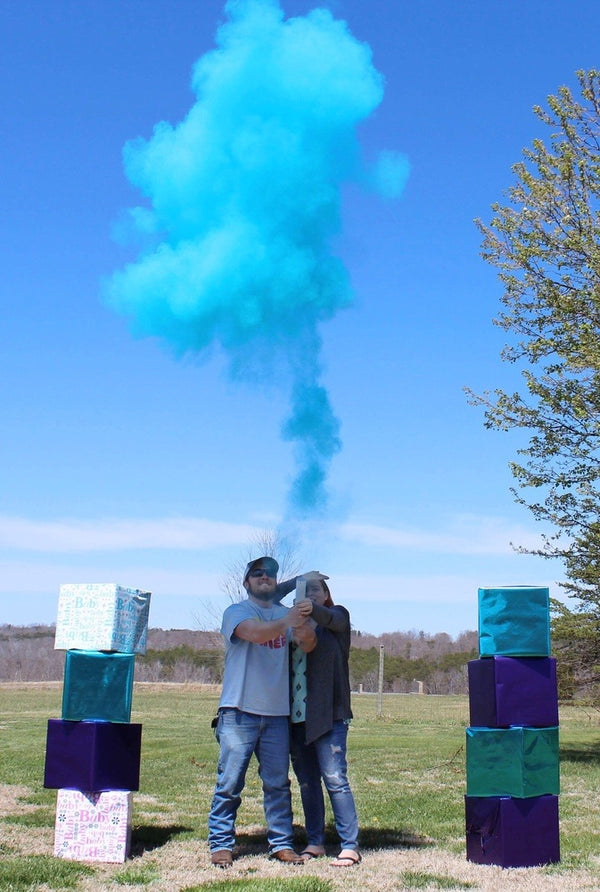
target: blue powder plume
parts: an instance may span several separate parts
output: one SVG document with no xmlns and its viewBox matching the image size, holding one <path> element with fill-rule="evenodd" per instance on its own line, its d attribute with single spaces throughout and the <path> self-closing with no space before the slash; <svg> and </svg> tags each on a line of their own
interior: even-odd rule
<svg viewBox="0 0 600 892">
<path fill-rule="evenodd" d="M 322 8 L 287 21 L 277 0 L 230 0 L 224 9 L 228 18 L 217 32 L 217 48 L 200 58 L 193 68 L 192 86 L 197 99 L 184 120 L 175 126 L 160 121 L 149 140 L 135 139 L 124 147 L 125 174 L 147 200 L 146 205 L 128 211 L 129 227 L 144 246 L 137 260 L 112 276 L 105 296 L 112 307 L 130 318 L 135 335 L 160 337 L 178 355 L 203 354 L 216 345 L 225 352 L 233 378 L 252 382 L 275 381 L 290 394 L 291 414 L 282 427 L 282 436 L 295 444 L 297 475 L 290 492 L 290 509 L 304 515 L 326 506 L 326 477 L 332 457 L 340 448 L 339 424 L 321 381 L 321 340 L 318 326 L 352 302 L 348 272 L 331 247 L 340 230 L 340 186 L 347 182 L 372 183 L 385 198 L 399 195 L 408 174 L 408 162 L 395 152 L 384 152 L 372 171 L 364 169 L 355 129 L 383 100 L 383 79 L 373 66 L 369 47 L 351 36 L 347 26 Z"/>
</svg>

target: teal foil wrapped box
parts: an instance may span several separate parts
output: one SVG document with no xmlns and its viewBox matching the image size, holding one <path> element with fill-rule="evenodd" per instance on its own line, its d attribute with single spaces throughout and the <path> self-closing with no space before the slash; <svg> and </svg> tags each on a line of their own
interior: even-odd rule
<svg viewBox="0 0 600 892">
<path fill-rule="evenodd" d="M 528 657 L 546 657 L 550 655 L 550 636 L 549 591 L 547 587 L 512 586 L 514 587 L 478 588 L 479 648 L 481 657 L 498 655 Z"/>
<path fill-rule="evenodd" d="M 110 653 L 91 651 L 70 650 L 66 652 L 62 705 L 62 720 L 94 720 L 130 723 L 134 674 L 135 654 Z"/>
<path fill-rule="evenodd" d="M 60 587 L 54 649 L 73 649 L 145 654 L 151 593 L 110 583 L 86 584 L 65 584 Z"/>
<path fill-rule="evenodd" d="M 537 728 L 516 726 L 507 728 L 470 727 L 466 729 L 466 759 L 467 795 L 478 797 L 506 797 L 526 798 L 548 794 L 558 795 L 560 783 L 558 727 Z"/>
</svg>

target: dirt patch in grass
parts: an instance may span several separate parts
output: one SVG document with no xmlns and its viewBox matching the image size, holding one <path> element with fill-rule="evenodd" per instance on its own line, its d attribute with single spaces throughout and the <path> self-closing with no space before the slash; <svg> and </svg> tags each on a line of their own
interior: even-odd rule
<svg viewBox="0 0 600 892">
<path fill-rule="evenodd" d="M 268 860 L 266 854 L 245 854 L 235 859 L 233 867 L 225 872 L 210 866 L 207 844 L 187 840 L 183 842 L 175 840 L 122 866 L 95 865 L 96 877 L 81 878 L 79 888 L 84 892 L 105 892 L 120 870 L 153 865 L 158 876 L 152 883 L 153 892 L 173 892 L 225 879 L 288 879 L 299 876 L 313 876 L 329 881 L 334 892 L 355 892 L 358 886 L 362 892 L 395 892 L 410 888 L 457 890 L 471 889 L 483 892 L 495 892 L 499 889 L 520 892 L 577 892 L 598 889 L 596 879 L 585 871 L 561 872 L 552 873 L 552 868 L 513 869 L 509 870 L 472 864 L 466 861 L 464 856 L 455 856 L 438 849 L 386 849 L 363 852 L 363 861 L 358 867 L 334 868 L 329 865 L 330 857 L 316 860 L 301 867 L 288 866 Z"/>
<path fill-rule="evenodd" d="M 483 892 L 495 892 L 499 889 L 520 892 L 576 892 L 599 889 L 594 874 L 584 870 L 565 871 L 558 867 L 504 870 L 500 868 L 477 865 L 467 862 L 464 853 L 456 855 L 432 845 L 411 847 L 409 839 L 403 847 L 362 850 L 363 862 L 357 867 L 335 869 L 328 864 L 336 850 L 331 850 L 328 856 L 298 867 L 288 866 L 268 860 L 262 845 L 249 845 L 239 851 L 231 869 L 224 873 L 211 866 L 206 842 L 188 837 L 170 838 L 163 844 L 140 852 L 123 864 L 90 863 L 95 875 L 80 878 L 77 887 L 82 892 L 103 892 L 134 887 L 117 884 L 120 872 L 147 874 L 155 877 L 151 884 L 153 892 L 178 892 L 217 880 L 258 878 L 287 879 L 301 875 L 318 877 L 329 882 L 334 892 L 355 892 L 359 885 L 362 892 L 397 892 L 404 889 L 479 890 Z M 27 826 L 4 820 L 2 824 L 2 840 L 4 851 L 13 855 L 52 855 L 54 828 Z M 0 785 L 0 817 L 20 816 L 35 810 L 36 806 L 23 801 L 32 793 L 27 787 Z"/>
<path fill-rule="evenodd" d="M 38 807 L 24 801 L 28 796 L 32 795 L 32 791 L 28 788 L 24 786 L 0 784 L 0 817 L 12 815 L 24 814 L 35 810 Z"/>
<path fill-rule="evenodd" d="M 11 823 L 9 818 L 30 814 L 36 811 L 40 807 L 23 800 L 32 794 L 31 790 L 25 786 L 0 784 L 0 837 L 4 852 L 9 852 L 15 855 L 47 855 L 52 853 L 53 841 L 53 828 L 24 826 L 20 822 Z"/>
<path fill-rule="evenodd" d="M 119 872 L 151 869 L 157 878 L 152 883 L 153 892 L 175 892 L 221 879 L 275 878 L 288 879 L 297 875 L 313 876 L 328 880 L 334 892 L 355 892 L 358 885 L 362 892 L 396 892 L 403 889 L 469 889 L 491 892 L 501 889 L 522 892 L 575 892 L 598 889 L 595 876 L 583 870 L 567 872 L 559 868 L 503 869 L 472 864 L 462 855 L 454 855 L 433 845 L 414 847 L 407 841 L 406 847 L 363 851 L 363 862 L 357 867 L 335 869 L 328 864 L 335 851 L 325 857 L 299 867 L 287 866 L 269 860 L 259 846 L 242 847 L 229 871 L 224 872 L 211 867 L 207 843 L 189 838 L 172 838 L 158 847 L 140 853 L 122 865 L 93 863 L 94 876 L 80 878 L 78 887 L 83 892 L 106 892 L 107 888 L 128 888 L 117 884 Z M 50 855 L 53 847 L 53 828 L 24 826 L 4 820 L 2 824 L 3 847 L 14 855 Z M 34 811 L 38 807 L 25 801 L 32 791 L 25 786 L 0 785 L 0 818 L 18 817 Z M 152 797 L 147 797 L 147 805 L 152 804 Z"/>
</svg>

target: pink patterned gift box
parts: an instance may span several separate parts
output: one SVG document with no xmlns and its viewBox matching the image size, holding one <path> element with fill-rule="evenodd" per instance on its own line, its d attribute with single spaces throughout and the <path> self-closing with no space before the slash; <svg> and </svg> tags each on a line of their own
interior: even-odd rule
<svg viewBox="0 0 600 892">
<path fill-rule="evenodd" d="M 82 861 L 112 862 L 116 863 L 125 861 L 129 852 L 131 835 L 132 792 L 123 791 L 86 792 L 70 789 L 59 789 L 57 799 L 54 850 L 54 855 L 64 859 Z"/>
</svg>

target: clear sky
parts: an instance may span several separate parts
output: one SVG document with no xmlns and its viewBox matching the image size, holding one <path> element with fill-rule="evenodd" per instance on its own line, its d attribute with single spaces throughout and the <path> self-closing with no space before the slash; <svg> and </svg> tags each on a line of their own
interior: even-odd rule
<svg viewBox="0 0 600 892">
<path fill-rule="evenodd" d="M 150 625 L 171 628 L 206 625 L 205 605 L 226 606 L 219 584 L 230 563 L 245 554 L 253 531 L 281 527 L 293 538 L 304 567 L 329 573 L 333 598 L 349 607 L 355 628 L 372 633 L 411 629 L 452 634 L 477 627 L 477 586 L 523 584 L 556 586 L 562 567 L 513 552 L 510 543 L 533 544 L 539 532 L 530 515 L 513 502 L 508 464 L 519 444 L 517 436 L 489 433 L 462 391 L 512 387 L 516 371 L 500 361 L 504 333 L 492 325 L 502 291 L 495 272 L 479 257 L 480 237 L 473 219 L 489 219 L 491 203 L 503 199 L 522 149 L 543 131 L 531 109 L 564 84 L 575 86 L 574 70 L 599 65 L 600 9 L 596 0 L 334 0 L 320 5 L 345 22 L 354 40 L 371 46 L 373 67 L 384 77 L 384 98 L 357 126 L 357 136 L 368 170 L 383 150 L 407 157 L 411 171 L 401 196 L 387 199 L 361 182 L 341 183 L 341 231 L 329 240 L 330 251 L 344 263 L 353 297 L 350 305 L 312 323 L 321 340 L 319 382 L 339 423 L 340 449 L 326 465 L 327 507 L 295 517 L 289 498 L 298 469 L 294 445 L 280 433 L 290 413 L 289 375 L 276 364 L 263 375 L 231 379 L 231 357 L 216 341 L 206 349 L 179 354 L 158 336 L 137 337 L 126 317 L 106 304 L 107 282 L 138 257 L 140 248 L 114 239 L 127 210 L 146 201 L 123 167 L 123 147 L 138 136 L 148 141 L 161 120 L 177 128 L 197 100 L 190 85 L 195 62 L 214 49 L 218 25 L 226 19 L 223 0 L 8 0 L 0 5 L 1 157 L 2 437 L 0 528 L 0 623 L 54 622 L 60 583 L 110 582 L 153 591 Z M 281 0 L 286 18 L 305 16 L 318 5 L 304 0 Z M 235 274 L 241 261 L 232 250 L 227 265 Z M 268 338 L 246 346 L 268 352 Z"/>
</svg>

